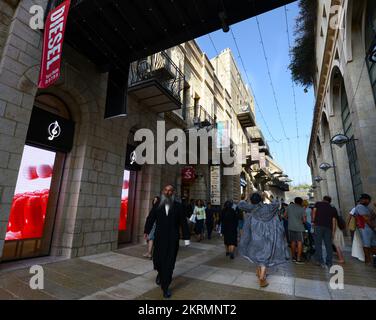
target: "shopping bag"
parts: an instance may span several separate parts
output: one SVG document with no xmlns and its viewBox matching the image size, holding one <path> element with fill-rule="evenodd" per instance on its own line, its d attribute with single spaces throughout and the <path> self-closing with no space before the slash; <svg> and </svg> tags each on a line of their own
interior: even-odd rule
<svg viewBox="0 0 376 320">
<path fill-rule="evenodd" d="M 363 262 L 365 261 L 365 258 L 363 249 L 363 245 L 359 229 L 356 229 L 354 235 L 354 237 L 352 247 L 352 257 L 354 257 L 358 259 Z"/>
<path fill-rule="evenodd" d="M 196 223 L 196 214 L 192 214 L 190 218 L 189 219 L 190 222 L 195 223 Z"/>
</svg>

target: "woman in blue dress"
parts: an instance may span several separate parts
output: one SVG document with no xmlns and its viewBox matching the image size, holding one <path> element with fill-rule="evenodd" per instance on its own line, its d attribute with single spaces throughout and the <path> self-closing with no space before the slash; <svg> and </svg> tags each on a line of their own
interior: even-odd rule
<svg viewBox="0 0 376 320">
<path fill-rule="evenodd" d="M 263 203 L 264 197 L 271 201 L 273 200 L 264 193 L 262 196 L 258 193 L 253 193 L 250 199 L 251 205 L 245 201 L 240 201 L 237 207 L 247 213 L 245 218 L 243 230 L 239 246 L 239 252 L 244 258 L 257 265 L 257 269 L 256 274 L 259 279 L 260 287 L 265 287 L 269 285 L 266 279 L 266 273 L 267 269 L 287 262 L 289 258 L 289 252 L 287 244 L 284 238 L 284 228 L 278 217 L 279 202 L 274 201 L 270 204 Z"/>
</svg>

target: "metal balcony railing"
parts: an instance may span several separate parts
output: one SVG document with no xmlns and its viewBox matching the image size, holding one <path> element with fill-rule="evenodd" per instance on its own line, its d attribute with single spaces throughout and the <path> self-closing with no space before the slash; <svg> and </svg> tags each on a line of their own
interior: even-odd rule
<svg viewBox="0 0 376 320">
<path fill-rule="evenodd" d="M 160 52 L 134 62 L 130 65 L 129 82 L 129 87 L 135 86 L 150 81 L 156 81 L 165 89 L 177 100 L 181 103 L 182 101 L 182 93 L 184 86 L 184 75 L 178 67 L 165 52 Z"/>
<path fill-rule="evenodd" d="M 216 118 L 213 114 L 213 116 L 206 110 L 200 105 L 198 105 L 187 109 L 187 118 L 189 125 L 202 128 L 205 127 L 213 126 L 213 128 L 216 124 Z"/>
</svg>

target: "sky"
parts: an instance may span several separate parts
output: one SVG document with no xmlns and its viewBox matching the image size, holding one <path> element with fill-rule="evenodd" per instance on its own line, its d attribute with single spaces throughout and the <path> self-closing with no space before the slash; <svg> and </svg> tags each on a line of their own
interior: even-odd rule
<svg viewBox="0 0 376 320">
<path fill-rule="evenodd" d="M 310 171 L 306 161 L 310 134 L 312 125 L 314 101 L 314 94 L 312 88 L 305 94 L 304 88 L 294 84 L 296 100 L 296 116 L 293 94 L 291 75 L 288 67 L 290 60 L 287 28 L 284 6 L 259 16 L 258 19 L 269 65 L 277 102 L 275 102 L 261 43 L 256 20 L 252 18 L 231 26 L 232 31 L 235 37 L 255 97 L 259 107 L 256 106 L 256 120 L 268 143 L 273 157 L 292 181 L 292 186 L 305 183 L 311 184 Z M 220 52 L 226 48 L 230 48 L 246 83 L 247 79 L 231 32 L 225 33 L 220 30 L 195 40 L 210 59 L 217 55 L 216 50 Z M 287 6 L 287 10 L 291 46 L 294 42 L 295 19 L 299 12 L 298 3 L 296 2 Z M 263 121 L 260 111 L 264 117 L 265 121 Z M 277 104 L 280 112 L 277 110 Z M 298 127 L 299 139 L 297 132 Z"/>
</svg>

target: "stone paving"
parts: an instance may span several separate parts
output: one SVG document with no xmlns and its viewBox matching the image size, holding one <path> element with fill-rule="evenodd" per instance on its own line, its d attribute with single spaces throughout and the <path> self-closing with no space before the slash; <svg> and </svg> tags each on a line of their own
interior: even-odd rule
<svg viewBox="0 0 376 320">
<path fill-rule="evenodd" d="M 291 262 L 270 272 L 268 278 L 270 285 L 266 288 L 260 290 L 255 274 L 255 267 L 239 256 L 232 260 L 225 256 L 222 240 L 218 237 L 212 240 L 206 240 L 200 243 L 194 242 L 188 247 L 181 246 L 172 283 L 173 299 L 184 300 L 200 300 L 204 299 L 223 300 L 279 299 L 283 300 L 300 299 L 347 299 L 376 300 L 376 269 L 351 258 L 349 247 L 345 250 L 346 262 L 344 266 L 345 290 L 332 290 L 329 286 L 331 274 L 327 271 L 310 263 L 296 265 Z M 65 299 L 72 300 L 81 299 L 85 300 L 106 299 L 116 300 L 133 299 L 155 300 L 162 299 L 161 290 L 155 283 L 156 273 L 153 269 L 152 261 L 142 256 L 146 249 L 145 245 L 136 245 L 122 248 L 116 251 L 80 258 L 57 261 L 51 257 L 0 264 L 0 299 Z M 29 272 L 30 265 L 43 265 L 45 275 L 44 290 L 30 290 L 29 281 L 32 276 Z"/>
</svg>

